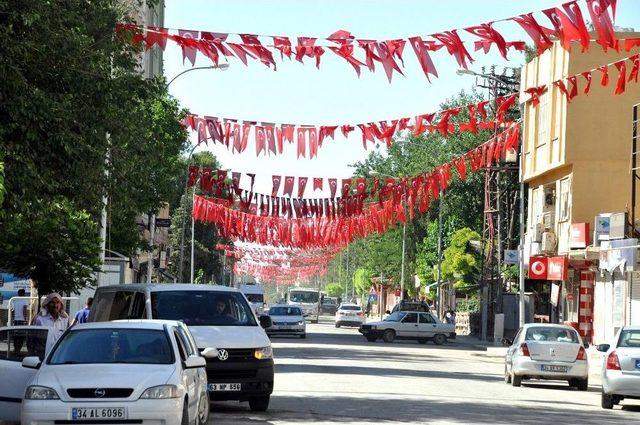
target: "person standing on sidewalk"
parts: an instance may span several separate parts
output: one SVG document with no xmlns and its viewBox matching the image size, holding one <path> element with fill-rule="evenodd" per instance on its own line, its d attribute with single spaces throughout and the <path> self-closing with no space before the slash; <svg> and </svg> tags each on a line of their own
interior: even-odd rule
<svg viewBox="0 0 640 425">
<path fill-rule="evenodd" d="M 13 313 L 12 326 L 18 326 L 25 325 L 27 324 L 29 300 L 19 299 L 13 302 Z M 18 289 L 18 297 L 25 297 L 26 295 L 25 289 Z"/>
<path fill-rule="evenodd" d="M 77 323 L 85 323 L 89 320 L 88 319 L 93 300 L 93 297 L 88 297 L 86 302 L 86 306 L 82 309 L 77 312 L 71 324 L 71 326 L 75 325 Z"/>
<path fill-rule="evenodd" d="M 62 298 L 59 293 L 49 293 L 42 304 L 43 312 L 37 316 L 34 324 L 37 326 L 43 326 L 49 328 L 46 345 L 45 353 L 49 353 L 48 352 L 62 335 L 69 325 L 69 318 L 67 313 L 65 312 Z"/>
</svg>

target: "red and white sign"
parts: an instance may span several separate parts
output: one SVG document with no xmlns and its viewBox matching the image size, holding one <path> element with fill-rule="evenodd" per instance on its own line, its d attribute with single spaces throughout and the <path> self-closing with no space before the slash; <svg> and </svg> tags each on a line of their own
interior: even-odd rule
<svg viewBox="0 0 640 425">
<path fill-rule="evenodd" d="M 562 281 L 568 280 L 568 270 L 569 264 L 568 259 L 565 255 L 560 257 L 549 257 L 547 263 L 547 280 Z"/>
<path fill-rule="evenodd" d="M 589 245 L 590 239 L 589 241 L 590 234 L 589 227 L 589 223 L 575 223 L 571 224 L 570 231 L 569 248 L 585 248 Z"/>
<path fill-rule="evenodd" d="M 538 280 L 547 280 L 548 266 L 548 257 L 530 257 L 529 262 L 529 270 L 528 275 L 529 279 Z"/>
</svg>

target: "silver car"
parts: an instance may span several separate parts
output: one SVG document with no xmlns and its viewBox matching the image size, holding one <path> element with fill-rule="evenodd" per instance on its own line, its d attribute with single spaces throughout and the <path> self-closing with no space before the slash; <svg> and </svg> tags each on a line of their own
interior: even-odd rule
<svg viewBox="0 0 640 425">
<path fill-rule="evenodd" d="M 613 345 L 607 344 L 598 345 L 597 350 L 606 353 L 602 373 L 602 386 L 601 407 L 607 409 L 611 409 L 625 398 L 634 399 L 640 399 L 640 326 L 625 326 L 619 330 Z"/>
<path fill-rule="evenodd" d="M 565 325 L 543 324 L 526 324 L 517 333 L 507 352 L 505 359 L 505 382 L 518 387 L 524 379 L 562 380 L 568 381 L 569 385 L 583 391 L 588 390 L 588 357 L 585 349 L 589 346 L 583 343 L 577 332 L 572 328 Z"/>
</svg>

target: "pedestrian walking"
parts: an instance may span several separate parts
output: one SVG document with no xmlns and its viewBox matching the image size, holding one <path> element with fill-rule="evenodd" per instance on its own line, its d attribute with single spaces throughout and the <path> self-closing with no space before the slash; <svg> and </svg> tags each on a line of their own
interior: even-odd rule
<svg viewBox="0 0 640 425">
<path fill-rule="evenodd" d="M 13 317 L 12 322 L 13 326 L 17 326 L 26 325 L 29 314 L 28 312 L 29 300 L 22 299 L 18 299 L 12 303 L 13 307 Z M 26 291 L 22 288 L 18 290 L 18 297 L 26 297 Z"/>
<path fill-rule="evenodd" d="M 46 345 L 45 352 L 46 354 L 53 346 L 62 335 L 69 325 L 69 318 L 67 313 L 65 312 L 62 297 L 56 292 L 48 294 L 42 304 L 43 310 L 37 317 L 34 324 L 37 326 L 44 326 L 49 328 Z"/>
<path fill-rule="evenodd" d="M 88 320 L 89 315 L 93 300 L 93 297 L 88 297 L 86 302 L 86 306 L 82 309 L 77 312 L 71 324 L 71 326 L 72 326 L 78 323 L 86 323 Z"/>
<path fill-rule="evenodd" d="M 454 310 L 450 309 L 445 313 L 445 319 L 446 323 L 455 325 L 455 320 L 456 314 Z"/>
</svg>

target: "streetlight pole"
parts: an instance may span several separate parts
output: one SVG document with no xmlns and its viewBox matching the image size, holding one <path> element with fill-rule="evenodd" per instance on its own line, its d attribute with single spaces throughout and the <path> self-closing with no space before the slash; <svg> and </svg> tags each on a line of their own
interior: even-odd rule
<svg viewBox="0 0 640 425">
<path fill-rule="evenodd" d="M 442 223 L 443 215 L 442 213 L 444 200 L 444 193 L 441 189 L 439 198 L 438 221 L 438 245 L 437 249 L 438 255 L 437 274 L 436 297 L 436 314 L 441 317 L 440 313 L 441 307 L 441 279 L 442 251 L 442 243 L 443 227 Z"/>
</svg>

